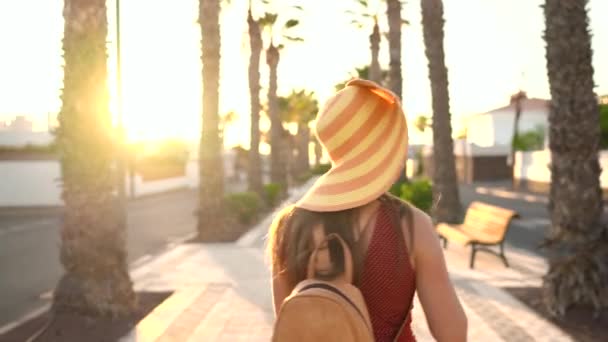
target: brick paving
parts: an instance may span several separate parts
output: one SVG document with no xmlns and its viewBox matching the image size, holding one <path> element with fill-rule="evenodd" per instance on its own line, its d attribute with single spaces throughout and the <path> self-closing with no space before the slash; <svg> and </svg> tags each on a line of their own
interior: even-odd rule
<svg viewBox="0 0 608 342">
<path fill-rule="evenodd" d="M 268 266 L 265 261 L 261 242 L 268 224 L 265 220 L 249 236 L 234 244 L 182 244 L 152 259 L 131 273 L 137 290 L 153 291 L 158 290 L 174 290 L 174 294 L 152 312 L 128 335 L 120 342 L 219 341 L 269 341 L 272 333 L 273 317 Z M 547 266 L 540 257 L 509 246 L 506 251 L 509 260 L 513 267 L 506 269 L 500 260 L 491 254 L 478 253 L 474 271 L 468 268 L 468 249 L 452 244 L 445 252 L 451 277 L 469 320 L 469 341 L 572 341 L 569 337 L 501 289 L 506 286 L 538 286 Z M 413 328 L 419 342 L 432 341 L 420 303 L 416 301 L 413 311 Z M 301 195 L 301 190 L 294 193 L 292 200 Z"/>
</svg>

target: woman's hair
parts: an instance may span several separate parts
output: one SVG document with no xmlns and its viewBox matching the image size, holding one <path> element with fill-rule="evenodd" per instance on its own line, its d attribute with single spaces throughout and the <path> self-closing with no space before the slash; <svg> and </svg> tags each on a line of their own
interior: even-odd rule
<svg viewBox="0 0 608 342">
<path fill-rule="evenodd" d="M 362 269 L 365 253 L 359 241 L 357 225 L 361 207 L 333 212 L 316 212 L 293 206 L 289 206 L 281 211 L 275 219 L 270 229 L 268 249 L 273 274 L 286 276 L 288 284 L 292 287 L 306 278 L 308 262 L 314 247 L 312 232 L 315 226 L 322 225 L 326 235 L 335 233 L 342 237 L 352 251 L 354 270 L 354 283 L 358 284 Z M 403 251 L 406 251 L 403 233 L 401 226 L 401 219 L 407 219 L 411 245 L 413 241 L 412 230 L 413 214 L 411 209 L 407 203 L 387 193 L 381 196 L 378 200 L 387 207 L 393 217 L 392 228 L 396 230 Z M 332 267 L 328 272 L 316 275 L 323 279 L 331 279 L 344 272 L 344 255 L 338 240 L 333 239 L 328 242 L 329 254 Z M 397 257 L 405 259 L 406 253 L 401 253 Z"/>
</svg>

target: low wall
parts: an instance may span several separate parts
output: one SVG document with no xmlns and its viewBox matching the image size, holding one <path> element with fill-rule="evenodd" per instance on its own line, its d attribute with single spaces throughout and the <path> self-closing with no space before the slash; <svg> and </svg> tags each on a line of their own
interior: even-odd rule
<svg viewBox="0 0 608 342">
<path fill-rule="evenodd" d="M 58 160 L 0 160 L 0 207 L 23 207 L 46 206 L 62 206 L 61 193 L 61 177 L 60 164 Z M 126 190 L 128 195 L 133 190 L 133 196 L 138 197 L 184 188 L 195 188 L 199 185 L 198 161 L 187 162 L 185 176 L 149 181 L 143 181 L 141 176 L 135 175 L 133 189 L 129 184 L 129 176 L 126 181 Z"/>
<path fill-rule="evenodd" d="M 59 206 L 63 204 L 61 198 L 61 186 L 60 182 L 61 174 L 59 162 L 56 160 L 35 160 L 11 161 L 0 161 L 0 206 L 4 207 L 23 206 Z"/>
<path fill-rule="evenodd" d="M 524 152 L 516 152 L 513 179 L 515 187 L 525 189 L 536 192 L 544 193 L 548 193 L 551 181 L 551 172 L 549 168 L 551 157 L 549 149 L 544 151 Z M 608 151 L 601 151 L 599 157 L 600 167 L 607 172 L 602 172 L 600 178 L 600 183 L 604 193 L 608 193 L 608 163 Z"/>
</svg>

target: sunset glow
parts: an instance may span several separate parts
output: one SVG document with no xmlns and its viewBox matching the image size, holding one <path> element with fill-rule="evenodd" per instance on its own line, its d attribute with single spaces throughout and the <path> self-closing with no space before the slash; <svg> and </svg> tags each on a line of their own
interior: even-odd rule
<svg viewBox="0 0 608 342">
<path fill-rule="evenodd" d="M 123 114 L 129 137 L 133 140 L 172 137 L 197 140 L 199 134 L 202 95 L 200 49 L 200 28 L 197 23 L 198 4 L 196 0 L 167 1 L 122 0 Z M 521 87 L 532 97 L 549 98 L 542 31 L 544 26 L 540 0 L 459 0 L 445 0 L 446 32 L 446 62 L 449 72 L 451 109 L 456 119 L 504 105 L 511 94 Z M 16 115 L 28 115 L 36 119 L 36 127 L 45 128 L 47 115 L 57 113 L 61 105 L 59 96 L 62 83 L 61 37 L 63 33 L 62 0 L 22 0 L 0 3 L 0 42 L 4 50 L 0 70 L 0 120 Z M 321 103 L 332 93 L 335 84 L 345 80 L 354 68 L 365 65 L 369 59 L 368 32 L 350 24 L 351 18 L 343 12 L 357 2 L 309 0 L 299 17 L 301 24 L 297 32 L 305 42 L 289 44 L 282 52 L 279 68 L 279 95 L 288 93 L 293 89 L 307 89 L 315 92 Z M 240 119 L 227 129 L 225 143 L 229 146 L 249 144 L 248 40 L 246 22 L 246 0 L 223 4 L 221 19 L 222 30 L 220 114 L 235 111 Z M 410 0 L 404 8 L 403 15 L 411 24 L 403 29 L 403 50 L 404 106 L 409 117 L 431 113 L 430 89 L 422 35 L 419 2 Z M 599 94 L 608 93 L 608 65 L 598 63 L 608 59 L 608 23 L 600 18 L 608 9 L 608 4 L 599 0 L 592 0 L 590 15 L 593 34 L 594 61 Z M 108 1 L 109 87 L 115 100 L 115 38 L 114 1 Z M 260 97 L 265 102 L 268 71 L 262 54 L 261 63 L 262 90 Z M 388 45 L 383 39 L 380 56 L 381 66 L 388 68 Z M 417 140 L 417 132 L 411 132 L 413 139 Z"/>
</svg>

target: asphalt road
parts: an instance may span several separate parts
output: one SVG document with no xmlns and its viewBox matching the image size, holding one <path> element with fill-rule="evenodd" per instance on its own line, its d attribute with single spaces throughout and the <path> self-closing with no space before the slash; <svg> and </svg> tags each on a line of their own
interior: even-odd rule
<svg viewBox="0 0 608 342">
<path fill-rule="evenodd" d="M 53 289 L 62 274 L 62 270 L 59 260 L 59 239 L 60 213 L 53 210 L 12 212 L 4 210 L 0 214 L 0 327 L 49 302 L 50 298 L 44 294 Z M 195 191 L 184 190 L 131 201 L 128 210 L 128 252 L 129 264 L 144 256 L 159 253 L 170 243 L 195 232 L 196 222 L 194 215 L 197 199 Z"/>
<path fill-rule="evenodd" d="M 59 261 L 59 236 L 60 214 L 55 210 L 12 212 L 0 210 L 0 327 L 49 302 L 48 291 L 53 289 L 63 271 Z M 196 192 L 184 190 L 131 201 L 128 210 L 128 251 L 129 263 L 161 251 L 170 243 L 195 232 L 196 220 L 193 214 L 196 206 Z M 475 186 L 460 186 L 460 196 L 465 207 L 474 200 L 515 209 L 522 218 L 514 221 L 506 238 L 509 245 L 542 254 L 537 246 L 542 241 L 548 215 L 545 204 L 505 198 L 481 194 L 475 191 Z"/>
</svg>

